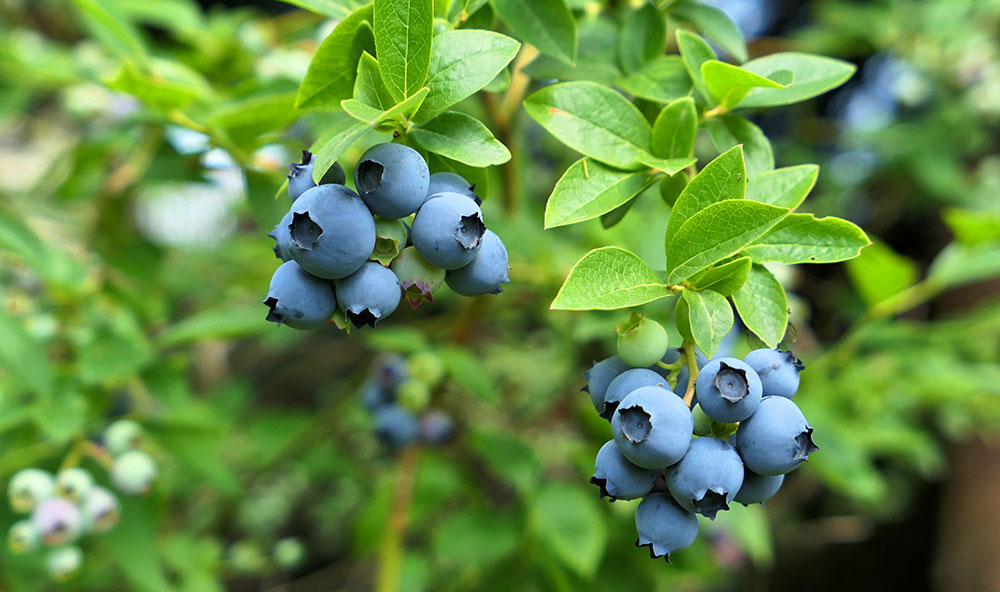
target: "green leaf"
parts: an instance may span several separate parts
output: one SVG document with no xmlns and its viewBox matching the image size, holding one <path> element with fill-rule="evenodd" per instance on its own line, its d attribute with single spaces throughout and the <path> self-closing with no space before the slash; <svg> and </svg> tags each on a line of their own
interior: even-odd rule
<svg viewBox="0 0 1000 592">
<path fill-rule="evenodd" d="M 580 488 L 564 484 L 553 483 L 541 487 L 534 498 L 531 510 L 531 519 L 535 534 L 546 549 L 561 563 L 582 577 L 592 577 L 600 565 L 608 540 L 606 524 L 598 505 L 598 500 Z"/>
<path fill-rule="evenodd" d="M 106 85 L 115 90 L 132 95 L 147 105 L 162 110 L 181 109 L 200 99 L 208 99 L 212 98 L 210 93 L 197 86 L 167 79 L 161 76 L 152 76 L 141 70 L 129 60 L 125 60 L 113 75 L 105 80 Z"/>
<path fill-rule="evenodd" d="M 630 101 L 614 90 L 592 82 L 578 81 L 549 85 L 527 97 L 524 102 L 524 108 L 531 117 L 561 141 L 577 151 L 614 167 L 631 170 L 641 168 L 641 158 L 650 147 L 651 127 L 642 114 Z"/>
<path fill-rule="evenodd" d="M 27 331 L 20 320 L 8 314 L 5 308 L 0 308 L 0 365 L 22 385 L 38 394 L 47 396 L 52 393 L 54 381 L 52 366 L 43 342 Z"/>
<path fill-rule="evenodd" d="M 496 401 L 498 393 L 498 388 L 491 375 L 484 366 L 481 358 L 470 352 L 467 348 L 447 347 L 440 350 L 440 356 L 446 367 L 448 374 L 457 386 L 461 387 L 480 398 L 487 401 Z"/>
<path fill-rule="evenodd" d="M 475 167 L 483 167 L 502 164 L 510 160 L 510 154 L 506 147 L 494 137 L 488 128 L 476 118 L 463 113 L 452 111 L 446 111 L 420 126 L 409 129 L 408 135 L 418 146 L 456 161 Z"/>
<path fill-rule="evenodd" d="M 783 89 L 784 85 L 739 67 L 716 60 L 708 60 L 701 65 L 701 75 L 713 99 L 726 110 L 731 109 L 738 105 L 753 88 L 762 88 Z"/>
<path fill-rule="evenodd" d="M 335 0 L 278 0 L 285 3 L 293 5 L 320 15 L 328 17 L 332 19 L 342 19 L 346 17 L 350 14 L 350 9 L 345 4 L 355 5 L 361 3 L 339 1 Z"/>
<path fill-rule="evenodd" d="M 788 323 L 788 308 L 785 290 L 775 277 L 763 266 L 755 264 L 752 268 L 749 277 L 743 287 L 732 295 L 732 300 L 745 327 L 762 340 L 768 347 L 775 348 L 783 338 Z"/>
<path fill-rule="evenodd" d="M 957 243 L 950 244 L 934 259 L 928 271 L 928 280 L 943 289 L 953 288 L 962 285 L 994 278 L 1000 276 L 1000 243 L 993 242 L 968 246 Z"/>
<path fill-rule="evenodd" d="M 751 176 L 747 184 L 746 193 L 746 199 L 783 207 L 794 209 L 801 204 L 815 185 L 819 172 L 819 165 L 807 164 L 768 171 L 756 176 Z"/>
<path fill-rule="evenodd" d="M 357 75 L 354 87 L 353 98 L 369 106 L 379 110 L 384 110 L 390 108 L 396 104 L 382 78 L 378 63 L 369 53 L 364 52 L 359 59 Z"/>
<path fill-rule="evenodd" d="M 681 295 L 688 307 L 688 314 L 690 330 L 696 345 L 710 358 L 717 352 L 723 340 L 733 328 L 734 318 L 732 308 L 725 296 L 711 290 L 702 291 L 684 290 Z"/>
<path fill-rule="evenodd" d="M 157 337 L 157 347 L 166 348 L 182 344 L 212 339 L 233 338 L 262 333 L 260 327 L 261 311 L 257 307 L 251 308 L 226 307 L 221 309 L 198 312 L 163 330 Z"/>
<path fill-rule="evenodd" d="M 858 292 L 869 308 L 893 296 L 914 284 L 918 278 L 919 272 L 916 264 L 909 259 L 896 253 L 893 249 L 881 241 L 875 240 L 858 257 L 847 262 L 848 275 Z"/>
<path fill-rule="evenodd" d="M 692 87 L 691 81 L 680 57 L 663 55 L 656 58 L 646 63 L 626 76 L 616 79 L 616 85 L 635 96 L 658 102 L 668 102 L 690 94 Z"/>
<path fill-rule="evenodd" d="M 653 183 L 655 176 L 645 172 L 629 172 L 611 168 L 596 161 L 586 158 L 582 158 L 571 165 L 557 182 L 547 202 L 544 220 L 545 228 L 552 228 L 591 219 L 611 211 L 639 194 Z"/>
<path fill-rule="evenodd" d="M 372 17 L 372 6 L 368 5 L 358 9 L 342 20 L 320 45 L 310 64 L 307 72 L 300 86 L 295 103 L 295 108 L 326 109 L 339 109 L 341 101 L 352 96 L 357 72 L 357 64 L 363 52 L 375 52 L 375 46 L 373 34 L 370 24 Z"/>
<path fill-rule="evenodd" d="M 773 540 L 769 519 L 764 507 L 759 504 L 741 505 L 733 504 L 729 511 L 720 513 L 713 525 L 726 531 L 737 543 L 758 568 L 766 568 L 773 564 L 774 557 Z"/>
<path fill-rule="evenodd" d="M 782 52 L 754 59 L 744 64 L 742 68 L 768 78 L 781 71 L 790 71 L 793 75 L 792 83 L 786 88 L 761 88 L 753 90 L 740 104 L 741 108 L 772 106 L 789 104 L 805 100 L 826 92 L 841 85 L 852 76 L 856 68 L 853 64 L 832 58 L 797 52 Z"/>
<path fill-rule="evenodd" d="M 601 215 L 600 219 L 602 227 L 606 229 L 611 228 L 618 224 L 632 207 L 639 197 L 639 194 L 609 212 Z"/>
<path fill-rule="evenodd" d="M 698 116 L 693 97 L 686 97 L 671 102 L 662 109 L 656 119 L 652 129 L 651 146 L 653 155 L 663 158 L 691 157 L 698 128 Z"/>
<path fill-rule="evenodd" d="M 112 51 L 117 54 L 142 60 L 146 53 L 141 35 L 132 22 L 116 12 L 117 3 L 102 2 L 98 0 L 72 0 L 81 13 L 83 23 L 93 36 Z"/>
<path fill-rule="evenodd" d="M 724 296 L 729 296 L 740 288 L 746 281 L 749 276 L 752 264 L 751 258 L 744 256 L 722 264 L 711 267 L 687 279 L 686 284 L 695 290 L 711 290 L 719 293 Z"/>
<path fill-rule="evenodd" d="M 161 559 L 161 554 L 157 547 L 157 538 L 150 534 L 156 532 L 158 520 L 156 509 L 156 500 L 150 497 L 128 496 L 120 498 L 122 515 L 128 515 L 130 520 L 123 520 L 113 529 L 101 536 L 101 544 L 106 547 L 105 554 L 117 564 L 130 589 L 140 592 L 168 592 L 175 589 L 168 580 Z"/>
<path fill-rule="evenodd" d="M 611 310 L 641 305 L 671 294 L 668 287 L 648 265 L 634 253 L 617 247 L 604 247 L 590 251 L 574 266 L 550 307 L 553 310 Z"/>
<path fill-rule="evenodd" d="M 674 315 L 674 320 L 676 328 L 685 341 L 693 341 L 693 337 L 690 322 L 690 317 L 689 306 L 683 297 L 675 300 Z"/>
<path fill-rule="evenodd" d="M 492 0 L 492 4 L 498 16 L 513 31 L 525 41 L 533 45 L 541 52 L 572 66 L 576 63 L 577 41 L 577 27 L 576 22 L 565 0 Z"/>
<path fill-rule="evenodd" d="M 988 242 L 1000 240 L 1000 213 L 982 210 L 977 210 L 954 208 L 947 208 L 943 213 L 943 217 L 949 228 L 955 235 L 957 241 L 970 246 Z"/>
<path fill-rule="evenodd" d="M 493 93 L 499 93 L 504 92 L 509 88 L 511 81 L 511 76 L 508 68 L 503 68 L 495 78 L 482 88 L 483 91 Z"/>
<path fill-rule="evenodd" d="M 694 157 L 667 159 L 660 159 L 646 152 L 639 154 L 639 161 L 643 164 L 651 168 L 656 172 L 661 172 L 671 176 L 696 163 L 698 159 Z"/>
<path fill-rule="evenodd" d="M 746 188 L 746 176 L 744 166 L 742 148 L 738 146 L 720 155 L 704 167 L 686 186 L 677 199 L 671 211 L 667 226 L 666 235 L 668 244 L 674 235 L 690 217 L 711 204 L 728 199 L 743 199 Z"/>
<path fill-rule="evenodd" d="M 516 551 L 521 540 L 521 526 L 511 517 L 492 508 L 462 508 L 432 525 L 431 546 L 435 559 L 447 564 L 468 568 L 484 569 Z"/>
<path fill-rule="evenodd" d="M 710 205 L 697 213 L 684 223 L 668 243 L 667 252 L 668 283 L 677 284 L 715 263 L 740 251 L 768 231 L 790 212 L 786 209 L 746 200 L 727 200 Z"/>
<path fill-rule="evenodd" d="M 760 128 L 745 118 L 732 114 L 707 121 L 706 126 L 717 150 L 722 152 L 739 144 L 743 144 L 743 149 L 747 174 L 750 179 L 774 168 L 774 157 L 770 142 Z"/>
<path fill-rule="evenodd" d="M 831 263 L 857 257 L 863 248 L 870 244 L 867 236 L 861 229 L 849 221 L 834 217 L 817 218 L 812 214 L 791 214 L 743 252 L 758 263 L 771 261 L 786 264 L 809 263 Z"/>
<path fill-rule="evenodd" d="M 433 24 L 433 0 L 374 0 L 373 25 L 377 57 L 383 80 L 397 101 L 401 101 L 423 87 L 429 70 Z"/>
<path fill-rule="evenodd" d="M 716 59 L 716 55 L 709 45 L 698 35 L 679 28 L 676 32 L 676 41 L 685 67 L 694 86 L 706 101 L 712 101 L 712 96 L 701 75 L 701 65 L 707 61 Z"/>
<path fill-rule="evenodd" d="M 739 29 L 735 24 L 722 10 L 696 1 L 685 0 L 672 3 L 669 7 L 669 13 L 672 18 L 681 22 L 687 23 L 693 26 L 727 52 L 738 62 L 743 62 L 747 60 L 747 50 L 745 41 Z"/>
<path fill-rule="evenodd" d="M 516 40 L 498 33 L 476 30 L 458 30 L 446 32 L 435 37 L 432 44 L 429 73 L 427 82 L 430 92 L 422 107 L 415 117 L 416 121 L 421 122 L 432 118 L 454 104 L 470 96 L 493 81 L 504 69 L 516 55 L 520 45 Z"/>
<path fill-rule="evenodd" d="M 618 53 L 621 66 L 627 71 L 634 71 L 650 60 L 662 54 L 664 50 L 666 39 L 666 23 L 661 13 L 651 3 L 644 3 L 641 7 L 625 15 L 618 41 Z"/>
<path fill-rule="evenodd" d="M 378 108 L 372 107 L 357 99 L 353 99 L 342 100 L 341 105 L 344 111 L 353 118 L 361 122 L 367 123 L 371 123 L 379 119 L 383 115 L 383 110 Z"/>
</svg>

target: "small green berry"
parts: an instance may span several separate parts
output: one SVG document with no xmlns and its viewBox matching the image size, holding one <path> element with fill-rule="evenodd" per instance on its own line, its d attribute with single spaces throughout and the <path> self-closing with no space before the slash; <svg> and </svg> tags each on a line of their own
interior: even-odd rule
<svg viewBox="0 0 1000 592">
<path fill-rule="evenodd" d="M 94 485 L 94 480 L 91 474 L 85 469 L 78 467 L 72 467 L 59 472 L 56 478 L 55 491 L 56 495 L 70 500 L 75 503 L 79 503 L 87 497 Z"/>
<path fill-rule="evenodd" d="M 117 455 L 134 448 L 138 447 L 141 442 L 143 435 L 143 429 L 137 422 L 127 419 L 123 419 L 114 422 L 105 429 L 103 438 L 106 449 L 113 455 Z"/>
<path fill-rule="evenodd" d="M 29 520 L 20 520 L 12 525 L 8 532 L 8 545 L 12 553 L 19 554 L 36 549 L 39 545 L 40 539 L 38 532 Z"/>
<path fill-rule="evenodd" d="M 33 510 L 31 516 L 31 523 L 42 541 L 47 545 L 52 546 L 64 544 L 76 539 L 80 532 L 82 522 L 80 512 L 76 505 L 64 498 L 54 497 L 42 501 Z"/>
<path fill-rule="evenodd" d="M 146 452 L 135 450 L 129 450 L 116 457 L 111 472 L 111 478 L 117 488 L 124 493 L 133 495 L 146 493 L 157 474 L 157 467 L 152 458 Z"/>
<path fill-rule="evenodd" d="M 664 328 L 656 321 L 649 319 L 634 311 L 629 321 L 621 324 L 617 327 L 618 336 L 617 345 L 619 356 L 625 363 L 634 368 L 644 368 L 653 365 L 663 357 L 668 347 L 668 337 Z"/>
<path fill-rule="evenodd" d="M 82 506 L 83 518 L 87 529 L 98 532 L 104 532 L 109 530 L 117 524 L 120 516 L 120 505 L 117 497 L 106 488 L 98 486 L 91 489 Z"/>
<path fill-rule="evenodd" d="M 267 560 L 257 543 L 248 539 L 239 539 L 233 543 L 228 552 L 228 563 L 235 572 L 247 575 L 260 573 L 266 568 Z"/>
<path fill-rule="evenodd" d="M 65 546 L 56 548 L 51 550 L 46 557 L 46 568 L 50 576 L 54 580 L 58 582 L 63 582 L 73 577 L 82 565 L 83 559 L 83 553 L 77 546 Z"/>
<path fill-rule="evenodd" d="M 407 362 L 407 365 L 411 376 L 424 382 L 431 387 L 436 386 L 444 376 L 445 372 L 445 368 L 444 364 L 439 356 L 431 352 L 419 352 L 410 356 Z"/>
<path fill-rule="evenodd" d="M 29 468 L 17 472 L 11 479 L 8 486 L 8 497 L 13 511 L 20 513 L 31 512 L 38 503 L 52 495 L 55 485 L 53 476 L 46 471 L 35 468 Z"/>
<path fill-rule="evenodd" d="M 297 567 L 302 561 L 305 555 L 305 547 L 299 539 L 294 537 L 288 537 L 277 541 L 273 550 L 273 556 L 275 564 L 280 568 L 285 569 L 291 569 Z"/>
<path fill-rule="evenodd" d="M 397 390 L 397 400 L 401 406 L 411 411 L 418 412 L 426 408 L 430 402 L 431 395 L 431 391 L 428 385 L 424 381 L 414 378 L 410 378 L 403 381 L 399 386 Z"/>
<path fill-rule="evenodd" d="M 401 219 L 388 219 L 375 217 L 376 236 L 375 247 L 370 259 L 378 262 L 387 267 L 401 252 L 405 248 L 408 234 L 407 227 Z"/>
</svg>

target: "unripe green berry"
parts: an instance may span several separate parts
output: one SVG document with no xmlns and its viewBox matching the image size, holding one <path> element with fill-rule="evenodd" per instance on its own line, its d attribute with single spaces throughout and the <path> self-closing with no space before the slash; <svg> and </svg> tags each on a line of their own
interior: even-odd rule
<svg viewBox="0 0 1000 592">
<path fill-rule="evenodd" d="M 53 549 L 46 555 L 46 569 L 52 579 L 58 582 L 66 581 L 72 577 L 78 570 L 82 564 L 83 560 L 83 553 L 77 546 L 65 546 Z"/>
<path fill-rule="evenodd" d="M 124 493 L 133 495 L 146 493 L 157 474 L 156 464 L 150 456 L 144 452 L 136 450 L 129 450 L 116 457 L 111 472 L 111 478 L 117 488 Z"/>
<path fill-rule="evenodd" d="M 392 260 L 397 257 L 404 248 L 407 242 L 408 230 L 401 219 L 388 219 L 375 217 L 376 240 L 374 250 L 370 258 L 379 262 L 384 266 L 389 266 Z"/>
<path fill-rule="evenodd" d="M 620 358 L 628 365 L 634 368 L 644 368 L 653 365 L 663 357 L 668 347 L 668 337 L 664 328 L 657 322 L 647 318 L 640 314 L 633 312 L 629 321 L 618 325 L 618 336 L 617 347 Z"/>
<path fill-rule="evenodd" d="M 104 444 L 109 453 L 113 455 L 117 455 L 134 448 L 138 447 L 141 443 L 143 433 L 143 429 L 137 422 L 127 419 L 121 419 L 111 424 L 105 429 L 103 437 Z"/>
<path fill-rule="evenodd" d="M 92 488 L 82 505 L 82 511 L 85 529 L 90 531 L 103 532 L 107 531 L 114 527 L 118 522 L 120 514 L 120 505 L 116 496 L 104 487 L 97 486 Z"/>
<path fill-rule="evenodd" d="M 19 554 L 36 549 L 39 545 L 40 539 L 38 532 L 34 527 L 30 520 L 20 520 L 12 525 L 8 532 L 8 545 L 12 553 Z"/>
<path fill-rule="evenodd" d="M 274 563 L 281 569 L 291 569 L 297 567 L 302 561 L 305 555 L 305 547 L 299 539 L 294 537 L 287 537 L 276 542 L 273 552 Z"/>
<path fill-rule="evenodd" d="M 53 494 L 55 484 L 53 476 L 46 471 L 35 468 L 29 468 L 17 472 L 11 479 L 8 485 L 8 497 L 13 511 L 20 513 L 26 513 L 32 511 L 36 505 Z"/>
<path fill-rule="evenodd" d="M 444 376 L 445 370 L 444 364 L 439 356 L 431 352 L 419 352 L 410 356 L 407 362 L 408 369 L 411 376 L 424 382 L 428 385 L 432 387 L 436 386 Z"/>
<path fill-rule="evenodd" d="M 63 497 L 78 504 L 87 497 L 94 485 L 94 480 L 90 472 L 85 469 L 78 467 L 72 467 L 59 472 L 56 478 L 55 493 L 58 497 Z"/>
<path fill-rule="evenodd" d="M 419 412 L 425 409 L 429 404 L 431 396 L 431 390 L 427 383 L 416 378 L 410 378 L 403 381 L 399 386 L 397 390 L 397 399 L 400 405 L 409 410 L 415 412 Z"/>
<path fill-rule="evenodd" d="M 404 249 L 392 263 L 390 267 L 397 277 L 404 292 L 405 297 L 411 306 L 415 309 L 424 299 L 433 302 L 432 294 L 445 282 L 446 271 L 429 263 L 412 246 Z"/>
</svg>

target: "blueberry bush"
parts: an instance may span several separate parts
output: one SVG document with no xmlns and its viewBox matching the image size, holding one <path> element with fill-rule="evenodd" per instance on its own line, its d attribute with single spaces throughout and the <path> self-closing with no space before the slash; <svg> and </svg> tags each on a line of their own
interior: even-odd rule
<svg viewBox="0 0 1000 592">
<path fill-rule="evenodd" d="M 179 0 L 0 0 L 0 485 L 3 489 L 0 588 L 7 590 L 418 590 L 799 589 L 991 589 L 996 563 L 982 557 L 1000 526 L 981 502 L 1000 495 L 995 435 L 1000 427 L 1000 240 L 997 3 L 961 0 L 781 3 L 771 0 L 307 0 L 236 2 Z"/>
</svg>

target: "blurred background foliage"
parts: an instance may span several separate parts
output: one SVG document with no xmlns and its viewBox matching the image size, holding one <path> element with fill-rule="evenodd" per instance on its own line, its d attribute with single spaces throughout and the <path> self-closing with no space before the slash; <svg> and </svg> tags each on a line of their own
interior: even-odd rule
<svg viewBox="0 0 1000 592">
<path fill-rule="evenodd" d="M 877 242 L 850 264 L 775 270 L 791 293 L 793 327 L 785 341 L 807 364 L 798 401 L 814 426 L 821 450 L 765 508 L 737 508 L 702 528 L 708 533 L 667 567 L 634 548 L 633 502 L 601 503 L 588 481 L 597 449 L 610 435 L 580 390 L 583 368 L 613 352 L 613 327 L 622 314 L 549 312 L 547 306 L 572 264 L 591 247 L 616 243 L 657 262 L 669 207 L 647 198 L 611 230 L 596 221 L 542 232 L 543 201 L 574 155 L 520 112 L 495 120 L 504 92 L 475 95 L 459 107 L 484 119 L 514 155 L 510 164 L 477 177 L 487 219 L 510 247 L 513 283 L 502 296 L 467 300 L 443 291 L 435 304 L 399 311 L 376 331 L 300 333 L 268 325 L 260 302 L 276 263 L 266 233 L 288 206 L 275 196 L 287 163 L 344 115 L 294 110 L 295 93 L 317 45 L 359 1 L 291 2 L 326 9 L 326 17 L 271 1 L 222 3 L 181 0 L 0 0 L 0 480 L 29 465 L 55 469 L 77 440 L 97 435 L 115 416 L 128 415 L 146 426 L 163 474 L 150 496 L 126 499 L 120 526 L 84 547 L 87 560 L 79 576 L 61 587 L 77 590 L 357 590 L 371 587 L 392 544 L 401 543 L 402 590 L 679 590 L 891 589 L 995 590 L 1000 584 L 996 559 L 1000 471 L 995 438 L 1000 424 L 1000 40 L 1000 4 L 994 0 L 852 1 L 716 0 L 740 27 L 754 56 L 795 49 L 847 59 L 861 68 L 846 86 L 826 96 L 754 117 L 773 142 L 778 166 L 818 162 L 823 170 L 808 208 L 858 222 Z M 383 352 L 436 351 L 448 367 L 448 381 L 434 397 L 458 419 L 459 437 L 445 448 L 406 452 L 401 460 L 379 446 L 356 392 L 374 357 Z M 540 57 L 515 76 L 515 93 L 554 79 L 614 80 L 621 75 L 615 48 L 627 2 L 572 0 L 581 38 L 576 69 Z M 47 585 L 41 562 L 2 551 L 0 588 L 37 591 Z M 401 486 L 413 477 L 408 527 L 401 541 L 386 538 Z M 292 569 L 279 569 L 272 552 L 275 541 L 293 535 L 305 544 L 304 558 Z M 486 4 L 462 26 L 505 31 Z M 348 172 L 365 147 L 388 138 L 374 132 L 340 158 Z M 669 302 L 644 307 L 663 322 L 671 318 Z M 755 345 L 736 335 L 729 350 L 740 356 Z M 5 505 L 0 525 L 14 522 Z"/>
</svg>

